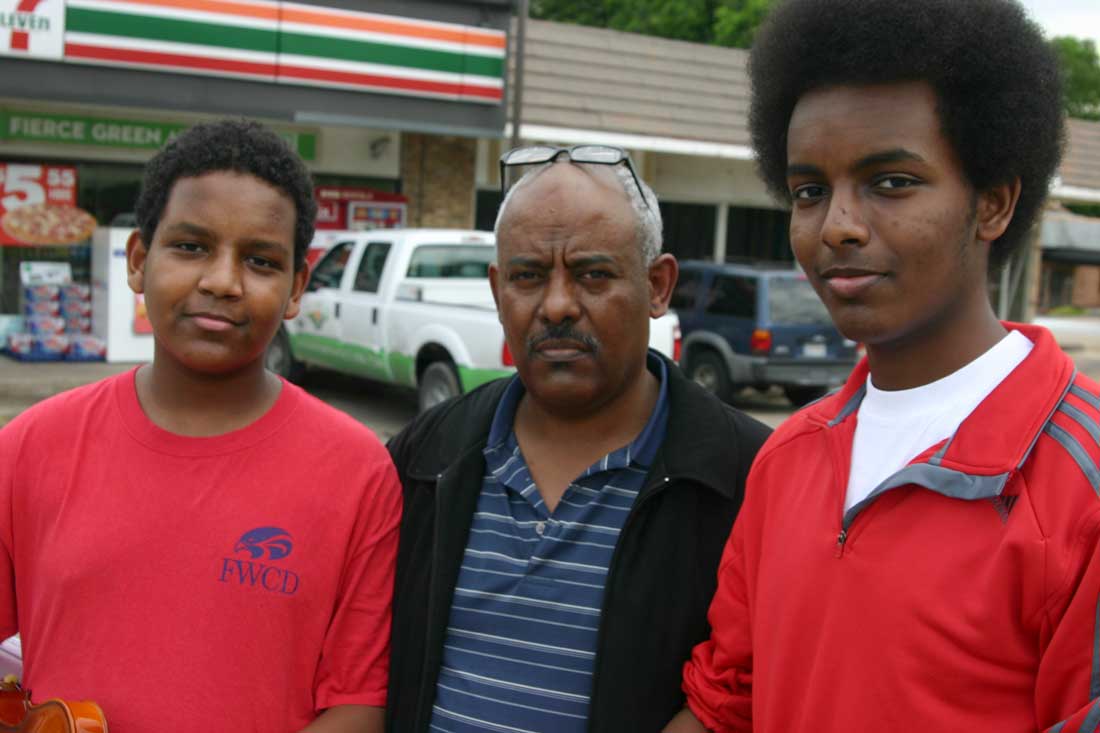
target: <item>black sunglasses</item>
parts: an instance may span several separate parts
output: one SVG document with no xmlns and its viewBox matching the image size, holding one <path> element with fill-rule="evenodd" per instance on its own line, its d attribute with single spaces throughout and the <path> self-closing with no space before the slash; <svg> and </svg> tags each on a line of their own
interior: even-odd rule
<svg viewBox="0 0 1100 733">
<path fill-rule="evenodd" d="M 624 150 L 615 146 L 586 144 L 567 147 L 537 145 L 515 148 L 504 153 L 499 160 L 501 189 L 502 198 L 506 193 L 506 170 L 510 167 L 548 163 L 552 162 L 564 152 L 573 163 L 608 165 L 625 164 L 631 175 L 642 200 L 647 209 L 651 208 L 640 182 L 629 154 Z"/>
</svg>

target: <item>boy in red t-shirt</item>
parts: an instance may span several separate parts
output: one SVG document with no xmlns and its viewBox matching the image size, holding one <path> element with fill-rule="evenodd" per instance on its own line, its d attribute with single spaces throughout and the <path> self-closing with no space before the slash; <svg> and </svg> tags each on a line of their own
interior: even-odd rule
<svg viewBox="0 0 1100 733">
<path fill-rule="evenodd" d="M 401 505 L 400 492 L 389 456 L 370 430 L 265 370 L 263 354 L 283 319 L 295 316 L 309 274 L 305 259 L 316 211 L 306 167 L 278 136 L 253 122 L 226 121 L 190 128 L 149 162 L 137 208 L 138 227 L 127 244 L 129 286 L 144 297 L 155 340 L 153 363 L 39 403 L 0 431 L 0 635 L 22 634 L 25 684 L 39 701 L 49 697 L 96 700 L 114 733 L 201 729 L 211 731 L 380 731 L 386 694 L 392 577 Z"/>
</svg>

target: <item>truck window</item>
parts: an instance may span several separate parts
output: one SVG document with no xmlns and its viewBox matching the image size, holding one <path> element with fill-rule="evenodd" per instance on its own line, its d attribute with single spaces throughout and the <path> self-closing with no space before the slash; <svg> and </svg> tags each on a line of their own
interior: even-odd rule
<svg viewBox="0 0 1100 733">
<path fill-rule="evenodd" d="M 486 278 L 488 273 L 488 265 L 495 260 L 495 247 L 490 245 L 462 245 L 426 244 L 417 247 L 412 253 L 406 276 L 410 278 Z"/>
<path fill-rule="evenodd" d="M 360 292 L 377 293 L 385 264 L 392 245 L 388 242 L 371 242 L 367 246 L 363 254 L 354 282 L 353 289 Z"/>
<path fill-rule="evenodd" d="M 353 248 L 354 242 L 347 241 L 336 244 L 325 254 L 314 269 L 307 288 L 308 292 L 314 292 L 322 288 L 339 288 L 347 263 Z"/>
<path fill-rule="evenodd" d="M 740 276 L 723 276 L 716 277 L 708 297 L 707 313 L 753 319 L 756 315 L 756 304 L 757 282 L 755 278 Z"/>
<path fill-rule="evenodd" d="M 669 308 L 686 311 L 694 308 L 698 298 L 702 281 L 702 273 L 680 270 L 678 281 L 671 297 Z"/>
<path fill-rule="evenodd" d="M 831 325 L 832 321 L 825 306 L 819 298 L 806 278 L 771 278 L 769 282 L 768 298 L 770 323 L 777 325 Z"/>
</svg>

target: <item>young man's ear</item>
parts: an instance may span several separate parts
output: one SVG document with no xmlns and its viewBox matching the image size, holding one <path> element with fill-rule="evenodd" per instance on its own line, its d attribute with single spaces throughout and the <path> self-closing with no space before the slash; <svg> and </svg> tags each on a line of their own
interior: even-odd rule
<svg viewBox="0 0 1100 733">
<path fill-rule="evenodd" d="M 1010 223 L 1021 191 L 1021 183 L 1018 177 L 1009 182 L 979 192 L 976 212 L 977 240 L 990 243 L 1002 236 Z"/>
<path fill-rule="evenodd" d="M 296 270 L 293 277 L 291 296 L 284 313 L 283 318 L 287 320 L 294 318 L 300 311 L 300 302 L 308 283 L 311 272 L 311 267 L 309 262 L 305 261 L 300 269 Z"/>
<path fill-rule="evenodd" d="M 148 249 L 142 238 L 140 230 L 135 229 L 129 237 L 126 246 L 127 270 L 127 278 L 130 289 L 137 294 L 142 294 L 144 290 L 144 272 Z"/>
</svg>

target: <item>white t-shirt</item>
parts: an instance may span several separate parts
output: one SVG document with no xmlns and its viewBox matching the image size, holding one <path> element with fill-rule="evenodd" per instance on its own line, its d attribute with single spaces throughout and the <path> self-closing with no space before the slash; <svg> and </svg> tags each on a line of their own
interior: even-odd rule
<svg viewBox="0 0 1100 733">
<path fill-rule="evenodd" d="M 1012 331 L 985 353 L 955 372 L 934 382 L 911 389 L 891 391 L 877 390 L 868 374 L 865 397 L 859 407 L 844 512 L 862 500 L 877 486 L 931 446 L 953 435 L 960 424 L 1030 353 L 1033 343 L 1018 331 Z"/>
</svg>

